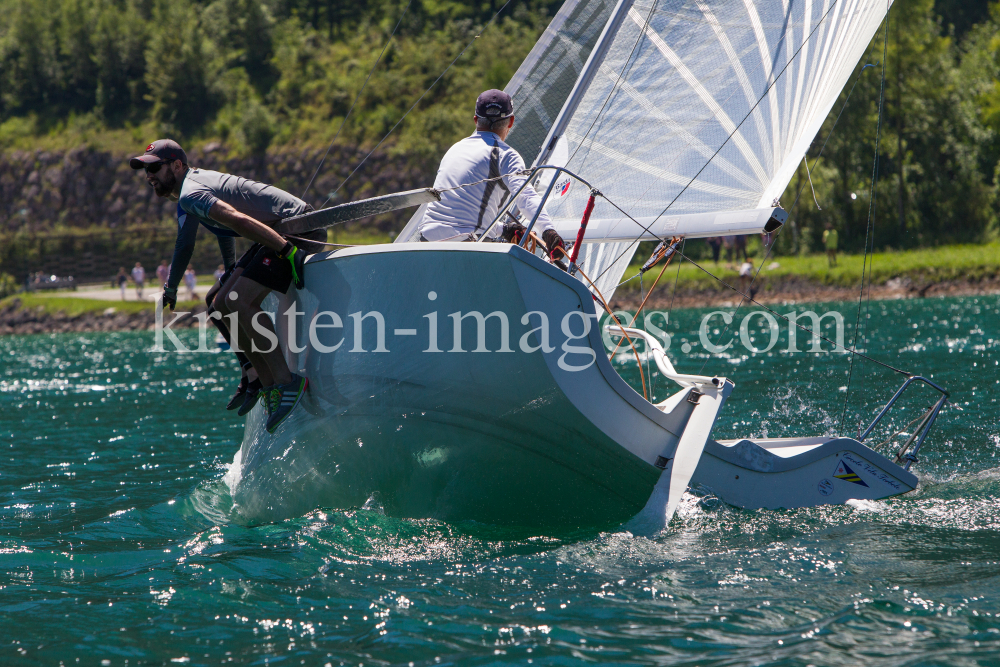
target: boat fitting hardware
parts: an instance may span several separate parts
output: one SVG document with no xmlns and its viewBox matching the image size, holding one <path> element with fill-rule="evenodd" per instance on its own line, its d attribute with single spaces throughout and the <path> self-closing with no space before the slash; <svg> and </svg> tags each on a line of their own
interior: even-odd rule
<svg viewBox="0 0 1000 667">
<path fill-rule="evenodd" d="M 926 417 L 906 442 L 897 457 L 897 462 L 907 461 L 904 469 L 908 471 L 911 465 L 917 460 L 916 455 L 926 438 L 940 411 L 946 403 L 950 395 L 948 391 L 928 379 L 921 376 L 910 376 L 904 382 L 863 433 L 858 438 L 858 442 L 864 442 L 881 420 L 888 412 L 908 387 L 913 383 L 919 381 L 938 391 L 941 395 L 935 404 L 927 413 Z"/>
</svg>

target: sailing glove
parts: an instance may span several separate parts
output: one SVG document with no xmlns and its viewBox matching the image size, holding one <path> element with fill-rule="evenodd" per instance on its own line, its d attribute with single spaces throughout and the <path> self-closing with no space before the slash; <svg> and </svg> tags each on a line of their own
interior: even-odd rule
<svg viewBox="0 0 1000 667">
<path fill-rule="evenodd" d="M 567 259 L 569 255 L 566 251 L 565 245 L 562 239 L 554 229 L 548 229 L 542 235 L 542 239 L 548 250 L 549 256 L 553 264 L 565 271 L 568 269 L 563 260 Z"/>
<path fill-rule="evenodd" d="M 304 278 L 304 264 L 306 256 L 304 252 L 299 249 L 290 242 L 286 242 L 285 246 L 278 252 L 278 257 L 289 261 L 291 265 L 293 281 L 297 290 L 302 290 L 305 285 Z"/>
<path fill-rule="evenodd" d="M 163 306 L 165 307 L 169 306 L 171 311 L 175 310 L 177 299 L 178 288 L 172 288 L 165 284 L 162 286 L 163 292 Z"/>
<path fill-rule="evenodd" d="M 525 230 L 525 226 L 516 221 L 512 220 L 503 224 L 503 229 L 501 235 L 502 238 L 505 242 L 513 244 L 519 244 L 523 236 Z"/>
</svg>

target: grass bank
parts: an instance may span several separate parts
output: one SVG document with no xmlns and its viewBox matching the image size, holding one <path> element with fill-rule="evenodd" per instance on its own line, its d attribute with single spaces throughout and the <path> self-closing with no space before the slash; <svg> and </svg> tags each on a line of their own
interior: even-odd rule
<svg viewBox="0 0 1000 667">
<path fill-rule="evenodd" d="M 149 302 L 101 300 L 60 296 L 47 296 L 43 294 L 31 294 L 23 293 L 0 300 L 0 310 L 4 309 L 16 300 L 20 300 L 20 308 L 48 315 L 64 314 L 69 317 L 74 317 L 90 313 L 97 314 L 103 314 L 113 309 L 115 313 L 134 314 L 152 311 L 153 304 Z M 190 311 L 199 305 L 204 305 L 199 301 L 183 301 L 178 303 L 177 310 Z"/>
<path fill-rule="evenodd" d="M 894 279 L 909 279 L 916 286 L 953 281 L 977 282 L 984 279 L 1000 276 L 1000 243 L 974 245 L 956 245 L 905 251 L 875 253 L 869 256 L 867 268 L 863 255 L 838 255 L 836 267 L 830 268 L 825 254 L 794 256 L 769 256 L 758 276 L 764 283 L 806 282 L 825 287 L 854 287 L 860 285 L 863 271 L 869 271 L 872 284 L 879 285 Z M 672 286 L 676 279 L 678 289 L 687 291 L 722 290 L 728 289 L 687 260 L 670 265 L 660 280 L 659 286 Z M 738 282 L 738 265 L 728 265 L 722 260 L 717 266 L 710 259 L 697 261 L 701 266 L 731 284 Z M 644 244 L 623 277 L 627 279 L 636 275 L 654 244 Z M 647 289 L 660 271 L 660 267 L 655 267 L 643 277 L 643 286 Z M 639 289 L 639 279 L 624 284 L 620 289 L 630 291 Z M 757 269 L 761 260 L 759 256 L 752 258 Z"/>
</svg>

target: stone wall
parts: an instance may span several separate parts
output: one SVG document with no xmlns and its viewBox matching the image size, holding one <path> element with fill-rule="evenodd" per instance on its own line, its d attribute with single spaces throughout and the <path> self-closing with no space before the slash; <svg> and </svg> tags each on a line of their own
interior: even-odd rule
<svg viewBox="0 0 1000 667">
<path fill-rule="evenodd" d="M 109 277 L 121 265 L 142 261 L 147 269 L 172 253 L 176 225 L 175 202 L 157 197 L 141 175 L 127 167 L 128 156 L 88 147 L 81 147 L 61 152 L 40 151 L 0 153 L 0 232 L 6 249 L 0 247 L 0 269 L 22 280 L 27 273 L 41 271 L 87 279 Z M 189 152 L 189 162 L 194 166 L 233 173 L 276 185 L 300 196 L 325 149 L 275 149 L 261 159 L 233 156 L 223 145 L 213 144 Z M 384 154 L 374 154 L 342 188 L 334 203 L 432 185 L 437 165 L 423 165 Z M 351 148 L 334 148 L 305 200 L 318 208 L 367 153 Z M 203 271 L 218 262 L 218 249 L 210 234 L 199 241 L 196 269 Z M 351 224 L 356 226 L 371 225 L 384 232 L 402 227 L 410 212 L 404 211 Z M 11 239 L 15 233 L 20 245 L 14 249 Z M 144 146 L 136 146 L 136 155 Z"/>
</svg>

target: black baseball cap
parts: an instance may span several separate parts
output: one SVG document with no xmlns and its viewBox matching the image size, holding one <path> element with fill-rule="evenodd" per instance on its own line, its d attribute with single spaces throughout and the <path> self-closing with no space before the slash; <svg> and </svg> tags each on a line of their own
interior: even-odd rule
<svg viewBox="0 0 1000 667">
<path fill-rule="evenodd" d="M 131 158 L 128 163 L 132 169 L 142 169 L 147 166 L 159 162 L 163 162 L 173 160 L 180 160 L 183 164 L 187 164 L 187 159 L 186 154 L 178 143 L 170 139 L 160 139 L 151 143 L 146 147 L 143 155 Z"/>
<path fill-rule="evenodd" d="M 496 89 L 490 89 L 480 94 L 477 100 L 476 107 L 476 116 L 494 121 L 507 118 L 513 115 L 513 107 L 511 97 L 503 91 Z"/>
</svg>

